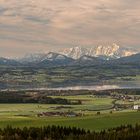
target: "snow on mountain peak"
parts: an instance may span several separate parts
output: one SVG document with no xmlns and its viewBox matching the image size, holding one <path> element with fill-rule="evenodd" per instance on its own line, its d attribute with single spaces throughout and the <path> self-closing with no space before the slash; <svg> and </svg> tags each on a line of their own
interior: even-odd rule
<svg viewBox="0 0 140 140">
<path fill-rule="evenodd" d="M 84 48 L 77 46 L 78 47 L 74 47 L 69 49 L 64 49 L 64 51 L 60 52 L 62 54 L 68 56 L 66 57 L 70 57 L 74 59 L 77 59 L 84 55 L 86 55 L 87 50 Z"/>
<path fill-rule="evenodd" d="M 114 42 L 112 45 L 104 46 L 101 45 L 96 47 L 95 50 L 95 55 L 98 56 L 102 55 L 103 56 L 112 56 L 118 52 L 120 48 L 121 47 L 116 44 Z"/>
<path fill-rule="evenodd" d="M 73 48 L 67 49 L 63 50 L 65 51 L 59 52 L 62 54 L 68 56 L 66 57 L 70 57 L 74 59 L 78 59 L 83 56 L 85 55 L 90 56 L 96 57 L 103 56 L 113 58 L 118 58 L 128 56 L 135 54 L 137 53 L 134 51 L 123 48 L 122 48 L 118 45 L 114 43 L 111 45 L 100 45 L 96 47 L 86 48 L 82 47 L 78 47 L 78 46 Z"/>
<path fill-rule="evenodd" d="M 64 49 L 63 51 L 59 52 L 40 53 L 39 53 L 27 55 L 23 58 L 18 60 L 23 63 L 41 62 L 44 61 L 65 61 L 65 59 L 69 59 L 70 60 L 71 58 L 76 60 L 80 58 L 82 58 L 82 60 L 91 60 L 93 56 L 94 57 L 98 57 L 104 60 L 117 59 L 123 57 L 130 56 L 134 54 L 139 53 L 134 51 L 120 46 L 114 43 L 111 45 L 101 45 L 94 47 L 82 47 L 78 46 L 71 48 Z"/>
</svg>

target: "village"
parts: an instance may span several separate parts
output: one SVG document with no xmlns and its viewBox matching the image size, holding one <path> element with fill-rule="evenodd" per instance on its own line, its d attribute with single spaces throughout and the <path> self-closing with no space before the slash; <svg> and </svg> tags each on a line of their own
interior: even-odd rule
<svg viewBox="0 0 140 140">
<path fill-rule="evenodd" d="M 94 95 L 88 95 L 83 97 L 87 98 L 85 97 L 89 98 L 84 100 L 83 99 L 79 100 L 81 101 L 81 105 L 85 104 L 86 103 L 91 101 L 89 100 L 94 100 L 94 98 L 98 100 L 111 99 L 112 101 L 112 106 L 110 108 L 104 109 L 94 109 L 94 102 L 92 109 L 88 109 L 88 105 L 86 109 L 83 109 L 75 111 L 73 110 L 74 108 L 75 107 L 70 105 L 66 105 L 54 106 L 50 107 L 48 111 L 45 111 L 37 114 L 37 117 L 80 117 L 88 115 L 87 112 L 89 112 L 95 114 L 101 114 L 103 110 L 104 111 L 110 110 L 111 113 L 125 110 L 127 109 L 136 111 L 140 111 L 140 103 L 139 105 L 140 97 L 138 96 L 127 95 L 119 94 L 110 94 L 109 96 L 101 95 L 96 96 Z"/>
<path fill-rule="evenodd" d="M 69 112 L 44 112 L 37 114 L 37 117 L 60 117 L 58 116 L 65 117 L 79 117 L 83 115 L 80 113 L 76 113 L 71 111 Z"/>
</svg>

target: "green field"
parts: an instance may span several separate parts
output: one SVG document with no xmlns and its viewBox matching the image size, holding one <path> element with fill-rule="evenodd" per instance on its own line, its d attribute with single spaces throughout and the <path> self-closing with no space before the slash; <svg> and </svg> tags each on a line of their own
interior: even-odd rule
<svg viewBox="0 0 140 140">
<path fill-rule="evenodd" d="M 73 118 L 49 117 L 44 118 L 40 118 L 28 116 L 12 116 L 12 113 L 11 116 L 1 116 L 0 119 L 0 127 L 3 128 L 7 126 L 8 125 L 10 125 L 14 127 L 21 127 L 28 126 L 26 127 L 32 126 L 39 127 L 47 125 L 53 125 L 70 126 L 74 126 L 87 129 L 94 130 L 98 131 L 99 130 L 110 128 L 122 125 L 131 124 L 135 124 L 140 122 L 140 112 L 123 112 L 123 113 L 105 114 L 103 114 L 99 116 L 96 115 L 92 116 L 81 117 Z"/>
<path fill-rule="evenodd" d="M 134 111 L 132 108 L 122 109 L 118 111 L 113 111 L 114 101 L 115 100 L 110 97 L 99 97 L 87 95 L 81 95 L 79 96 L 60 96 L 59 97 L 64 98 L 70 100 L 81 100 L 83 104 L 79 105 L 68 105 L 46 104 L 0 104 L 0 127 L 3 128 L 7 126 L 8 125 L 10 125 L 14 127 L 21 127 L 21 128 L 25 126 L 29 127 L 32 126 L 39 127 L 49 125 L 73 126 L 74 126 L 86 129 L 94 130 L 98 131 L 99 130 L 105 129 L 127 124 L 135 124 L 140 122 L 140 112 Z M 38 117 L 37 114 L 43 112 L 57 112 L 55 111 L 63 112 L 72 111 L 77 113 L 81 113 L 84 114 L 80 117 L 64 117 L 60 116 L 54 117 Z M 132 104 L 132 102 L 128 102 L 124 103 L 121 99 L 115 102 L 121 105 L 121 104 Z M 97 111 L 100 111 L 101 115 L 97 115 Z M 58 97 L 58 96 L 50 96 L 54 98 Z M 137 103 L 140 103 L 140 101 L 137 101 Z M 109 112 L 112 111 L 112 113 Z"/>
</svg>

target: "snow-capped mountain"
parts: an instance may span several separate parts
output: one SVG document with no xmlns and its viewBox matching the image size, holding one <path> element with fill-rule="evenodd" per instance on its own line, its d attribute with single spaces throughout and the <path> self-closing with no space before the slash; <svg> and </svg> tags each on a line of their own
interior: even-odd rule
<svg viewBox="0 0 140 140">
<path fill-rule="evenodd" d="M 138 64 L 139 62 L 139 57 L 140 55 L 134 51 L 128 49 L 120 48 L 118 45 L 114 44 L 111 46 L 98 46 L 94 48 L 87 48 L 77 47 L 73 48 L 57 53 L 54 52 L 33 54 L 27 55 L 24 57 L 20 59 L 13 60 L 13 59 L 0 58 L 0 65 L 13 66 L 21 66 L 38 67 L 65 66 L 69 66 L 74 65 L 72 66 L 85 65 L 101 65 L 106 64 L 111 65 L 115 63 L 116 64 L 125 64 L 125 63 L 129 64 L 133 63 L 134 64 Z M 106 61 L 109 60 L 111 61 Z"/>
<path fill-rule="evenodd" d="M 103 46 L 102 45 L 95 47 L 92 48 L 76 47 L 68 49 L 64 49 L 63 51 L 59 52 L 40 53 L 26 55 L 26 56 L 18 60 L 21 64 L 25 65 L 36 66 L 57 66 L 61 65 L 84 64 L 82 65 L 89 64 L 100 64 L 105 63 L 106 60 L 112 60 L 124 57 L 127 57 L 135 54 L 139 52 L 124 48 L 122 48 L 116 44 L 111 44 L 113 45 Z"/>
<path fill-rule="evenodd" d="M 28 62 L 29 63 L 38 62 L 46 60 L 50 60 L 50 61 L 54 59 L 59 59 L 60 57 L 63 58 L 64 56 L 60 54 L 56 55 L 56 53 L 50 52 L 48 53 L 42 53 L 28 54 L 23 57 L 24 58 L 19 59 L 19 61 L 24 63 Z"/>
<path fill-rule="evenodd" d="M 98 45 L 100 46 L 88 48 L 76 47 L 68 49 L 64 49 L 64 51 L 58 53 L 60 53 L 66 55 L 68 57 L 70 57 L 74 59 L 79 59 L 81 57 L 87 55 L 85 56 L 99 57 L 107 59 L 111 59 L 111 58 L 115 59 L 116 57 L 116 59 L 122 57 L 130 56 L 134 54 L 136 54 L 136 52 L 132 50 L 124 48 L 122 48 L 116 44 L 114 42 L 114 44 L 106 46 Z"/>
<path fill-rule="evenodd" d="M 45 53 L 36 53 L 34 54 L 28 54 L 21 58 L 17 59 L 19 61 L 22 63 L 29 63 L 38 62 L 42 60 L 46 55 Z"/>
<path fill-rule="evenodd" d="M 49 53 L 45 55 L 41 61 L 50 60 L 50 61 L 57 60 L 64 60 L 68 58 L 64 55 L 52 52 L 49 52 Z"/>
<path fill-rule="evenodd" d="M 41 53 L 36 54 L 24 55 L 26 56 L 18 60 L 21 62 L 19 63 L 26 64 L 41 65 L 41 66 L 45 65 L 43 66 L 49 65 L 53 65 L 53 64 L 57 65 L 62 64 L 66 64 L 70 63 L 73 59 L 66 56 L 65 55 L 52 52 L 48 52 L 50 53 L 43 53 L 45 54 Z"/>
<path fill-rule="evenodd" d="M 97 65 L 104 64 L 105 60 L 98 58 L 100 57 L 94 57 L 85 55 L 81 57 L 73 62 L 73 65 L 85 65 L 83 66 L 90 65 Z"/>
<path fill-rule="evenodd" d="M 17 66 L 21 64 L 19 63 L 15 60 L 6 58 L 0 57 L 0 65 L 11 66 Z"/>
<path fill-rule="evenodd" d="M 88 55 L 88 49 L 80 47 L 76 46 L 78 47 L 74 47 L 69 49 L 65 49 L 62 51 L 58 53 L 62 54 L 66 55 L 66 56 L 74 59 L 78 59 L 83 56 Z"/>
</svg>

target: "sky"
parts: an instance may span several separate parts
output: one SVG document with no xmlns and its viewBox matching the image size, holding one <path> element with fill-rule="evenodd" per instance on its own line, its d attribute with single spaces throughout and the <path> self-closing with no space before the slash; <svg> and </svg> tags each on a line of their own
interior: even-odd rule
<svg viewBox="0 0 140 140">
<path fill-rule="evenodd" d="M 13 57 L 18 57 L 23 55 L 27 53 L 44 52 L 62 50 L 60 49 L 67 48 L 77 46 L 77 45 L 86 47 L 88 46 L 92 47 L 96 46 L 100 44 L 109 44 L 116 43 L 123 47 L 131 47 L 135 49 L 140 49 L 140 0 L 0 0 L 0 56 Z"/>
</svg>

